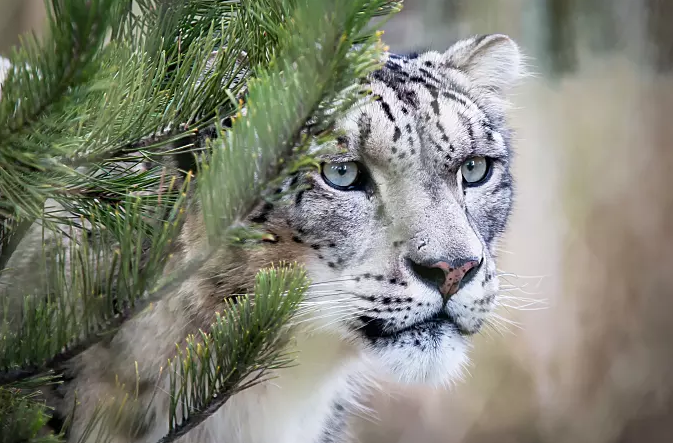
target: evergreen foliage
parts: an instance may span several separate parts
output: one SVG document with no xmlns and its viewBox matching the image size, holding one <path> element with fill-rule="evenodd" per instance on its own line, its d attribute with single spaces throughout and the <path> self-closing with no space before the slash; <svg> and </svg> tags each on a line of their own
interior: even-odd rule
<svg viewBox="0 0 673 443">
<path fill-rule="evenodd" d="M 361 95 L 360 79 L 378 66 L 382 45 L 370 19 L 399 10 L 400 2 L 381 0 L 49 0 L 47 34 L 41 39 L 26 35 L 0 72 L 0 185 L 0 442 L 63 442 L 64 433 L 43 432 L 52 412 L 40 395 L 40 387 L 59 382 L 62 365 L 101 339 L 110 337 L 126 321 L 146 309 L 229 241 L 255 241 L 264 235 L 239 223 L 288 173 L 316 166 L 306 148 L 330 141 L 332 125 Z M 231 396 L 293 363 L 283 346 L 291 320 L 302 311 L 301 301 L 309 282 L 300 265 L 282 263 L 258 273 L 254 293 L 223 304 L 208 330 L 187 338 L 164 370 L 171 384 L 170 425 L 162 442 L 173 441 L 206 419 Z M 168 279 L 162 274 L 175 236 L 193 198 L 200 199 L 210 247 Z M 84 436 L 97 432 L 97 442 L 108 439 L 106 423 L 136 431 L 121 411 L 134 403 L 125 398 L 101 403 Z M 177 159 L 187 156 L 198 170 L 186 170 Z"/>
</svg>

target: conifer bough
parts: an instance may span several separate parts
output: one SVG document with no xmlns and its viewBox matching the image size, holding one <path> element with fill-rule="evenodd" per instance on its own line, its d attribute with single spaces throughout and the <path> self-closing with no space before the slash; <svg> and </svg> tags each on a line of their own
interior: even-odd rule
<svg viewBox="0 0 673 443">
<path fill-rule="evenodd" d="M 399 10 L 399 3 L 387 0 L 197 0 L 183 1 L 51 0 L 46 35 L 41 41 L 28 35 L 10 57 L 0 95 L 0 305 L 0 441 L 63 441 L 63 434 L 40 436 L 39 431 L 52 414 L 36 391 L 58 380 L 60 364 L 116 330 L 125 320 L 143 311 L 229 240 L 255 239 L 255 231 L 235 228 L 267 193 L 270 186 L 298 169 L 314 167 L 307 146 L 329 142 L 332 125 L 359 97 L 360 79 L 377 67 L 383 47 L 369 20 Z M 164 442 L 172 441 L 197 426 L 234 394 L 292 363 L 283 350 L 289 324 L 299 310 L 308 283 L 300 265 L 282 264 L 259 272 L 253 294 L 223 306 L 209 330 L 188 338 L 164 371 L 171 384 L 170 422 Z M 166 279 L 162 272 L 192 193 L 200 200 L 210 243 L 209 249 Z M 120 408 L 127 403 L 122 398 L 103 402 L 88 429 L 103 441 L 109 436 L 103 422 L 126 427 Z M 189 192 L 192 175 L 173 160 L 178 155 L 198 155 L 197 192 Z M 31 287 L 11 283 L 25 272 L 39 276 Z M 30 272 L 25 269 L 31 243 L 39 246 Z M 241 114 L 240 97 L 245 97 L 246 115 Z M 234 123 L 225 128 L 221 124 L 225 119 Z"/>
</svg>

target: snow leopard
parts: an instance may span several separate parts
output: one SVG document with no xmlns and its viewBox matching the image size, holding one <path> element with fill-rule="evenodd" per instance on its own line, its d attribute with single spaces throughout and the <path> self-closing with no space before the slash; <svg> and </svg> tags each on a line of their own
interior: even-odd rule
<svg viewBox="0 0 673 443">
<path fill-rule="evenodd" d="M 99 396 L 114 392 L 120 384 L 138 387 L 140 402 L 153 402 L 138 435 L 115 434 L 114 442 L 156 442 L 166 433 L 168 404 L 166 379 L 142 378 L 158 373 L 184 336 L 208 325 L 228 294 L 250 292 L 257 270 L 284 260 L 303 264 L 311 281 L 305 303 L 314 303 L 307 320 L 296 326 L 287 350 L 295 352 L 297 365 L 277 371 L 275 378 L 238 393 L 180 441 L 207 443 L 320 443 L 349 441 L 349 415 L 360 406 L 363 396 L 380 377 L 393 377 L 401 382 L 446 385 L 459 377 L 467 362 L 471 337 L 480 330 L 493 310 L 498 292 L 497 244 L 506 229 L 514 194 L 511 169 L 512 131 L 507 119 L 511 90 L 525 73 L 522 52 L 510 37 L 492 33 L 460 40 L 442 52 L 431 50 L 409 55 L 386 53 L 381 66 L 366 79 L 371 99 L 354 107 L 337 123 L 337 150 L 318 155 L 321 168 L 292 174 L 280 187 L 278 203 L 264 202 L 250 214 L 248 221 L 264 228 L 271 239 L 258 248 L 231 247 L 196 271 L 152 309 L 126 323 L 109 342 L 100 343 L 79 356 L 68 370 L 63 404 L 70 404 L 76 390 L 80 404 L 69 438 L 77 442 Z M 183 225 L 168 272 L 204 250 L 208 241 L 200 212 L 193 210 Z"/>
</svg>

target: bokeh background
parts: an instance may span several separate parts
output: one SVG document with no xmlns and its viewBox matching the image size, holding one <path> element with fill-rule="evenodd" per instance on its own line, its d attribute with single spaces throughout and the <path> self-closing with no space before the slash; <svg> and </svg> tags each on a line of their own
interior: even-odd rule
<svg viewBox="0 0 673 443">
<path fill-rule="evenodd" d="M 371 409 L 356 426 L 357 440 L 363 443 L 644 443 L 673 442 L 673 0 L 405 0 L 405 9 L 386 24 L 384 38 L 393 51 L 445 50 L 455 39 L 477 33 L 507 33 L 525 50 L 534 75 L 515 91 L 511 121 L 516 130 L 515 175 L 518 181 L 516 206 L 509 232 L 501 248 L 500 269 L 504 274 L 502 320 L 475 340 L 473 363 L 465 379 L 445 390 L 386 382 L 370 402 Z M 21 32 L 40 29 L 43 18 L 42 0 L 0 0 L 0 54 L 5 54 Z"/>
</svg>

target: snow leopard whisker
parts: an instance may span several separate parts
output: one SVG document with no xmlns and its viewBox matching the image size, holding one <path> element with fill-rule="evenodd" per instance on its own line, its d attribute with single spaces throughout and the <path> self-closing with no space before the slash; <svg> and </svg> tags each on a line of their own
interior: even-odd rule
<svg viewBox="0 0 673 443">
<path fill-rule="evenodd" d="M 304 299 L 306 300 L 299 302 L 300 306 L 315 305 L 319 305 L 334 304 L 350 300 L 350 298 L 342 298 L 338 299 L 317 300 L 309 299 Z"/>
<path fill-rule="evenodd" d="M 300 306 L 298 309 L 298 312 L 305 313 L 318 313 L 323 311 L 332 310 L 330 311 L 337 310 L 359 310 L 359 308 L 354 306 L 343 306 L 342 304 L 338 304 L 334 304 L 325 306 L 307 305 Z"/>
<path fill-rule="evenodd" d="M 512 334 L 511 330 L 496 320 L 497 319 L 488 318 L 484 324 L 485 328 L 484 327 L 484 332 L 490 331 L 496 333 L 498 336 L 503 337 L 505 336 L 505 333 Z"/>
<path fill-rule="evenodd" d="M 519 322 L 510 319 L 502 316 L 496 313 L 492 313 L 490 317 L 496 320 L 503 322 L 503 323 L 514 327 L 518 329 L 523 330 L 523 325 Z"/>
<path fill-rule="evenodd" d="M 541 307 L 548 307 L 549 303 L 547 299 L 538 299 L 523 297 L 512 296 L 508 294 L 503 294 L 499 293 L 497 299 L 496 297 L 496 302 L 506 301 L 509 302 L 523 303 L 526 306 L 530 306 L 537 305 Z"/>
<path fill-rule="evenodd" d="M 535 298 L 523 297 L 512 295 L 508 292 L 507 293 L 500 295 L 500 297 L 498 298 L 504 299 L 508 299 L 522 301 L 527 302 L 544 303 L 548 303 L 548 299 L 544 298 L 539 298 L 541 299 Z"/>
<path fill-rule="evenodd" d="M 523 284 L 525 285 L 518 286 L 508 285 L 502 286 L 499 288 L 499 292 L 507 293 L 514 292 L 519 292 L 525 295 L 535 296 L 540 295 L 543 293 L 541 292 L 532 292 L 524 289 L 527 285 Z"/>
<path fill-rule="evenodd" d="M 525 311 L 544 310 L 548 309 L 549 307 L 546 303 L 537 301 L 524 301 L 513 299 L 505 299 L 503 300 L 496 300 L 495 305 L 513 309 L 521 311 Z"/>
<path fill-rule="evenodd" d="M 344 312 L 352 310 L 357 310 L 357 307 L 347 307 L 335 305 L 331 305 L 329 306 L 301 306 L 297 311 L 296 317 L 297 316 L 305 315 L 309 314 L 313 315 L 322 313 L 327 312 L 333 313 L 338 312 Z"/>
<path fill-rule="evenodd" d="M 500 269 L 496 269 L 496 276 L 500 278 L 513 277 L 511 278 L 530 280 L 535 280 L 537 281 L 536 285 L 539 285 L 545 279 L 549 277 L 549 275 L 524 275 L 510 272 L 506 272 Z"/>
<path fill-rule="evenodd" d="M 309 288 L 312 287 L 316 286 L 329 284 L 336 283 L 352 281 L 357 281 L 357 277 L 350 277 L 348 278 L 336 279 L 332 280 L 328 280 L 317 282 L 312 282 L 309 284 Z"/>
<path fill-rule="evenodd" d="M 326 326 L 322 324 L 320 325 L 315 324 L 315 321 L 318 320 L 328 319 L 333 320 L 327 325 L 331 325 L 335 323 L 349 318 L 355 314 L 353 311 L 348 313 L 341 313 L 329 314 L 318 316 L 308 319 L 298 320 L 291 323 L 292 326 L 296 326 L 307 325 L 312 327 L 308 328 L 307 331 L 311 332 L 315 332 Z"/>
<path fill-rule="evenodd" d="M 354 314 L 356 314 L 360 311 L 356 309 L 350 309 L 352 310 L 336 311 L 332 313 L 315 316 L 309 318 L 297 320 L 291 323 L 291 325 L 296 326 L 303 324 L 309 324 L 313 323 L 317 320 L 326 319 L 333 319 L 333 322 L 329 323 L 326 325 L 318 325 L 317 324 L 315 328 L 308 330 L 312 332 L 319 331 L 320 329 L 343 320 L 354 317 Z"/>
<path fill-rule="evenodd" d="M 313 333 L 318 332 L 320 332 L 351 317 L 350 315 L 345 315 L 334 319 L 328 323 L 320 325 L 318 325 L 314 328 L 308 331 Z"/>
</svg>

